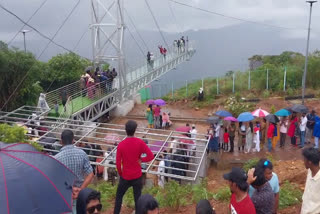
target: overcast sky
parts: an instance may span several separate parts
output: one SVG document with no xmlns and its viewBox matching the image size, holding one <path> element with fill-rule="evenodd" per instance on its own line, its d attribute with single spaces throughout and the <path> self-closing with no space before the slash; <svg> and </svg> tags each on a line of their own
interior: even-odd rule
<svg viewBox="0 0 320 214">
<path fill-rule="evenodd" d="M 267 24 L 281 26 L 288 28 L 294 28 L 294 30 L 287 30 L 279 28 L 270 28 L 276 32 L 280 31 L 282 36 L 289 39 L 305 38 L 308 21 L 309 5 L 303 0 L 214 0 L 176 0 L 187 4 L 226 15 Z M 168 32 L 173 33 L 181 31 L 208 29 L 218 29 L 233 25 L 243 24 L 243 22 L 228 18 L 210 14 L 194 9 L 183 6 L 167 0 L 148 0 L 157 19 L 162 30 Z M 82 34 L 87 33 L 82 41 L 86 45 L 88 52 L 92 52 L 90 33 L 87 29 L 91 21 L 89 0 L 80 0 L 80 3 L 71 17 L 58 34 L 55 40 L 69 48 L 73 49 Z M 44 6 L 34 17 L 29 23 L 50 37 L 54 34 L 67 15 L 79 0 L 47 0 Z M 134 21 L 140 31 L 157 29 L 144 1 L 145 0 L 124 0 L 124 4 L 126 9 Z M 28 19 L 44 0 L 0 0 L 0 3 L 12 11 L 25 20 Z M 23 25 L 20 21 L 4 11 L 0 8 L 0 40 L 8 42 Z M 320 3 L 314 4 L 312 31 L 312 39 L 320 35 Z M 38 46 L 32 46 L 32 51 L 39 54 L 47 41 L 34 32 L 30 32 L 27 36 L 27 41 L 37 41 Z M 19 34 L 14 40 L 12 45 L 23 48 L 23 37 Z M 126 19 L 129 29 L 134 30 L 131 23 Z M 176 19 L 174 19 L 170 11 L 170 5 L 174 12 Z M 110 2 L 110 0 L 101 0 L 101 2 Z M 261 28 L 266 28 L 262 24 Z M 253 25 L 251 22 L 246 24 Z"/>
</svg>

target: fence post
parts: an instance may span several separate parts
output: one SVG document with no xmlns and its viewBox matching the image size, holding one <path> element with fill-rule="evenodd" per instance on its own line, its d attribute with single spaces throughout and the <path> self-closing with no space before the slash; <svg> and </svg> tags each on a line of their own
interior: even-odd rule
<svg viewBox="0 0 320 214">
<path fill-rule="evenodd" d="M 219 93 L 219 84 L 218 77 L 216 78 L 217 88 L 217 96 Z"/>
<path fill-rule="evenodd" d="M 186 79 L 186 99 L 188 95 L 188 81 Z"/>
<path fill-rule="evenodd" d="M 268 91 L 269 87 L 269 70 L 267 68 L 267 77 L 266 88 Z"/>
<path fill-rule="evenodd" d="M 204 79 L 202 77 L 202 87 L 204 90 Z"/>
<path fill-rule="evenodd" d="M 174 96 L 173 85 L 173 80 L 172 82 L 171 92 L 172 94 L 172 100 Z"/>
<path fill-rule="evenodd" d="M 286 76 L 287 72 L 287 68 L 285 65 L 284 72 L 284 84 L 283 88 L 284 86 L 283 90 L 285 93 L 286 89 Z"/>
<path fill-rule="evenodd" d="M 233 78 L 232 76 L 233 80 L 233 85 L 232 92 L 235 93 L 235 74 L 233 72 Z"/>
<path fill-rule="evenodd" d="M 248 84 L 248 90 L 252 89 L 251 88 L 251 70 L 249 70 Z"/>
</svg>

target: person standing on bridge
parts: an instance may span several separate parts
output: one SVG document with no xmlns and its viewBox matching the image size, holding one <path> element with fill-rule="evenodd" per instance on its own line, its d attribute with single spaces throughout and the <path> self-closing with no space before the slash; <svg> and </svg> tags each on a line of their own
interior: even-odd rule
<svg viewBox="0 0 320 214">
<path fill-rule="evenodd" d="M 120 178 L 117 190 L 115 203 L 114 214 L 119 214 L 121 210 L 122 202 L 123 197 L 129 187 L 133 187 L 135 205 L 135 209 L 137 213 L 137 202 L 141 194 L 142 186 L 142 179 L 141 162 L 148 162 L 153 160 L 154 156 L 150 148 L 146 145 L 144 141 L 138 138 L 134 137 L 135 132 L 137 127 L 137 122 L 130 120 L 126 123 L 125 128 L 127 136 L 126 139 L 119 143 L 117 148 L 116 161 L 116 165 L 118 173 Z M 142 158 L 143 153 L 147 155 Z"/>
<path fill-rule="evenodd" d="M 166 59 L 167 49 L 165 48 L 163 48 L 163 55 L 165 61 Z"/>
</svg>

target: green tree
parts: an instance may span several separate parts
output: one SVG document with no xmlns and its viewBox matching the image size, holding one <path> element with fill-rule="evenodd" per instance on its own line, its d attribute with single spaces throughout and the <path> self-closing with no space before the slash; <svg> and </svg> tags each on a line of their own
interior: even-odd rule
<svg viewBox="0 0 320 214">
<path fill-rule="evenodd" d="M 87 60 L 81 58 L 77 55 L 72 53 L 66 53 L 64 54 L 60 54 L 51 58 L 48 62 L 48 68 L 44 72 L 44 77 L 41 82 L 42 87 L 46 90 L 53 90 L 76 81 L 80 79 L 80 76 L 84 73 L 84 69 L 92 63 Z"/>
<path fill-rule="evenodd" d="M 37 61 L 34 55 L 30 53 L 26 53 L 17 49 L 9 49 L 6 43 L 0 42 L 0 71 L 1 75 L 0 82 L 0 107 L 7 103 L 5 110 L 10 111 L 18 107 L 26 104 L 33 105 L 37 103 L 37 99 L 42 89 L 40 85 L 37 81 L 42 78 L 42 73 L 45 63 Z"/>
</svg>

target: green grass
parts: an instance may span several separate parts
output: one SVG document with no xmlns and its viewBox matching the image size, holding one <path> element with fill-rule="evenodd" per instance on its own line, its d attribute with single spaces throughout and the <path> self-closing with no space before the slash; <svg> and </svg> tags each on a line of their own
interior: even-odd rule
<svg viewBox="0 0 320 214">
<path fill-rule="evenodd" d="M 279 208 L 282 209 L 283 209 L 290 206 L 301 203 L 302 201 L 302 192 L 298 186 L 297 184 L 290 183 L 289 181 L 285 181 L 283 185 L 282 185 L 280 189 Z"/>
</svg>

